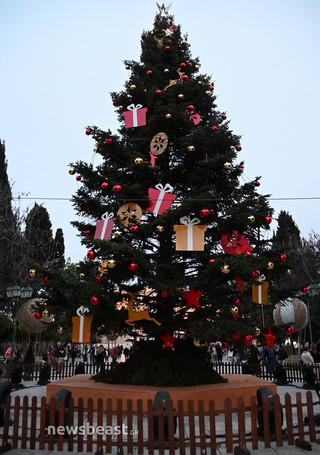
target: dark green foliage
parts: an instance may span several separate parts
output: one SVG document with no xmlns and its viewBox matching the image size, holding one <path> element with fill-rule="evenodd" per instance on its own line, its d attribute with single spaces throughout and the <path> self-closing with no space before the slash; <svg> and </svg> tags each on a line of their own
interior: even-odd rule
<svg viewBox="0 0 320 455">
<path fill-rule="evenodd" d="M 65 255 L 64 257 L 65 252 L 65 248 L 63 230 L 60 228 L 58 228 L 55 235 L 54 244 L 53 258 L 57 267 L 60 268 L 64 266 L 65 260 Z"/>
<path fill-rule="evenodd" d="M 207 352 L 201 348 L 195 347 L 190 340 L 179 340 L 175 341 L 175 350 L 168 348 L 162 349 L 162 342 L 158 340 L 156 341 L 142 341 L 138 342 L 133 353 L 125 363 L 117 365 L 110 373 L 102 375 L 97 375 L 93 378 L 97 381 L 122 384 L 147 385 L 160 387 L 189 386 L 204 384 L 219 383 L 228 382 L 213 370 L 207 357 Z"/>
<path fill-rule="evenodd" d="M 53 257 L 53 248 L 54 246 L 52 234 L 52 224 L 48 213 L 45 207 L 36 203 L 35 204 L 28 214 L 26 220 L 25 234 L 28 244 L 30 261 L 40 265 L 45 264 L 51 261 Z"/>
</svg>

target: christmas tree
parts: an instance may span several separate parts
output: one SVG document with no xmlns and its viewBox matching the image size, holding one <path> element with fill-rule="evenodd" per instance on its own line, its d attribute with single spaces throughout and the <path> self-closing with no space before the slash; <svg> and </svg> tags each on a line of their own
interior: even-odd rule
<svg viewBox="0 0 320 455">
<path fill-rule="evenodd" d="M 89 125 L 85 132 L 95 140 L 95 152 L 101 156 L 101 163 L 96 166 L 80 161 L 70 165 L 70 174 L 75 174 L 80 185 L 72 200 L 80 218 L 73 223 L 78 229 L 81 240 L 88 248 L 88 257 L 78 265 L 85 291 L 80 297 L 94 315 L 93 323 L 100 335 L 114 333 L 146 338 L 147 342 L 141 342 L 132 357 L 106 380 L 158 385 L 189 384 L 216 380 L 199 345 L 216 340 L 250 343 L 259 332 L 261 298 L 269 281 L 274 280 L 278 273 L 285 275 L 286 257 L 270 249 L 265 233 L 269 228 L 273 213 L 266 195 L 258 195 L 259 177 L 249 181 L 243 177 L 244 164 L 240 137 L 232 132 L 226 114 L 217 108 L 214 84 L 210 76 L 201 73 L 199 59 L 192 57 L 189 44 L 166 7 L 160 5 L 153 29 L 142 34 L 140 62 L 124 61 L 130 75 L 121 93 L 111 93 L 120 124 L 118 135 Z M 252 299 L 252 287 L 256 288 L 258 297 Z"/>
</svg>

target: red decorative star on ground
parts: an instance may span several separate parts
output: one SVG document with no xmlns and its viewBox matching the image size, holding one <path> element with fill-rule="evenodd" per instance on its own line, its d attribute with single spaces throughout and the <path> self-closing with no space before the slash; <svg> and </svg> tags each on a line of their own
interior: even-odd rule
<svg viewBox="0 0 320 455">
<path fill-rule="evenodd" d="M 194 306 L 198 308 L 199 308 L 199 301 L 198 303 L 199 298 L 203 293 L 202 291 L 196 292 L 193 286 L 191 286 L 188 292 L 184 294 L 182 294 L 182 296 L 186 301 L 186 305 L 189 306 Z"/>
<path fill-rule="evenodd" d="M 275 349 L 274 343 L 276 338 L 272 333 L 271 331 L 271 327 L 269 327 L 268 332 L 267 334 L 264 334 L 264 336 L 267 342 L 266 349 L 268 349 L 269 347 L 273 347 L 271 348 Z"/>
<path fill-rule="evenodd" d="M 171 336 L 170 332 L 168 330 L 167 333 L 164 335 L 159 337 L 162 339 L 163 343 L 163 349 L 170 347 L 171 349 L 175 349 L 174 348 L 173 344 L 176 339 L 176 337 Z"/>
</svg>

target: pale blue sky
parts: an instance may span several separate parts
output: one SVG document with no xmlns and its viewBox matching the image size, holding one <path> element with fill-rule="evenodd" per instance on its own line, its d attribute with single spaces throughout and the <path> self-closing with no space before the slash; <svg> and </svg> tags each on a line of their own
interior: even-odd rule
<svg viewBox="0 0 320 455">
<path fill-rule="evenodd" d="M 129 74 L 124 68 L 123 59 L 140 59 L 140 33 L 151 28 L 157 9 L 155 1 L 143 0 L 117 2 L 106 0 L 0 0 L 0 138 L 6 141 L 9 177 L 14 183 L 14 194 L 27 193 L 36 198 L 70 198 L 77 188 L 75 177 L 68 174 L 68 163 L 80 160 L 99 162 L 100 157 L 93 155 L 94 141 L 83 133 L 87 124 L 116 132 L 118 124 L 109 93 L 121 90 Z M 193 57 L 200 57 L 201 71 L 214 77 L 218 109 L 227 113 L 233 132 L 242 136 L 242 150 L 238 160 L 245 159 L 245 175 L 250 179 L 262 174 L 260 191 L 275 197 L 319 197 L 319 165 L 320 5 L 319 0 L 223 0 L 175 0 L 170 10 L 184 33 L 188 33 Z M 68 201 L 36 200 L 49 210 L 54 231 L 60 226 L 65 233 L 66 255 L 77 261 L 85 255 L 86 249 L 81 247 L 77 232 L 69 223 L 78 217 Z M 282 209 L 291 213 L 305 237 L 313 230 L 320 233 L 320 200 L 271 201 L 277 212 Z M 21 208 L 34 205 L 34 200 L 21 201 Z"/>
</svg>

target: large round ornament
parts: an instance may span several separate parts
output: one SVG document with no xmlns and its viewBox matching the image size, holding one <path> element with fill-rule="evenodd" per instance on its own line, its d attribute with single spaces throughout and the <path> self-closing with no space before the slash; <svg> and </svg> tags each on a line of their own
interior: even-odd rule
<svg viewBox="0 0 320 455">
<path fill-rule="evenodd" d="M 137 204 L 132 202 L 128 202 L 121 206 L 117 213 L 117 215 L 119 218 L 121 224 L 125 226 L 127 226 L 130 224 L 135 224 L 139 222 L 142 216 L 142 211 L 141 207 Z"/>
<path fill-rule="evenodd" d="M 163 132 L 158 132 L 152 139 L 150 145 L 150 150 L 151 150 L 153 154 L 157 156 L 162 154 L 166 149 L 168 144 L 168 136 Z"/>
<path fill-rule="evenodd" d="M 48 328 L 48 324 L 52 322 L 53 318 L 52 314 L 51 316 L 45 317 L 45 322 L 41 316 L 39 320 L 35 318 L 35 307 L 38 307 L 44 302 L 38 298 L 34 298 L 29 300 L 21 305 L 18 311 L 17 315 L 17 319 L 19 323 L 20 329 L 28 333 L 40 333 L 44 331 Z M 39 313 L 41 315 L 41 312 L 37 310 L 36 313 Z"/>
<path fill-rule="evenodd" d="M 233 230 L 222 235 L 221 238 L 221 245 L 225 252 L 229 254 L 241 254 L 245 252 L 248 248 L 248 242 L 245 235 L 244 234 L 237 231 L 238 230 Z"/>
<path fill-rule="evenodd" d="M 226 264 L 225 265 L 221 267 L 221 272 L 226 274 L 230 273 L 230 266 Z"/>
<path fill-rule="evenodd" d="M 292 326 L 293 332 L 301 331 L 308 323 L 308 310 L 306 304 L 300 300 L 296 298 L 289 298 L 276 304 L 275 308 L 273 312 L 273 318 L 276 325 L 288 325 Z"/>
<path fill-rule="evenodd" d="M 35 277 L 36 275 L 36 270 L 34 269 L 30 269 L 29 272 L 29 276 L 31 277 Z"/>
</svg>

